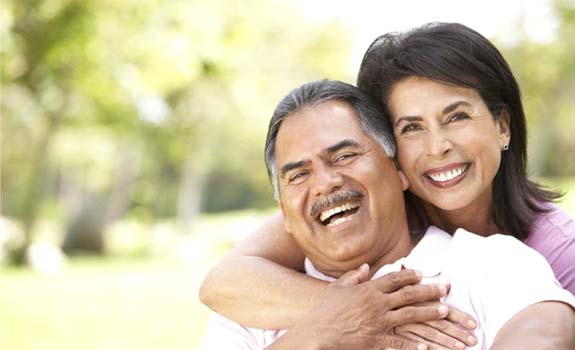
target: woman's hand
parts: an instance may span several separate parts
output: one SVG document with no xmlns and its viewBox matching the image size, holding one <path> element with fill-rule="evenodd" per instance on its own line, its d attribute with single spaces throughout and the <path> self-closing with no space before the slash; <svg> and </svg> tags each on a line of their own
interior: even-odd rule
<svg viewBox="0 0 575 350">
<path fill-rule="evenodd" d="M 424 343 L 428 345 L 428 350 L 443 350 L 447 349 L 454 350 L 462 350 L 467 346 L 471 346 L 476 344 L 477 340 L 473 334 L 476 324 L 475 320 L 467 314 L 450 306 L 448 315 L 445 319 L 408 324 L 395 327 L 395 333 L 411 340 L 416 340 Z"/>
</svg>

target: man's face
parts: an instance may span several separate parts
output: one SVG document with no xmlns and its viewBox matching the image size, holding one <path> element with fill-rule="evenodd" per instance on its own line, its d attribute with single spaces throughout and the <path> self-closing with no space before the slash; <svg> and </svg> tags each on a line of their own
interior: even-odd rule
<svg viewBox="0 0 575 350">
<path fill-rule="evenodd" d="M 337 276 L 366 262 L 373 265 L 390 253 L 392 248 L 405 237 L 407 230 L 402 190 L 407 188 L 407 182 L 402 182 L 392 161 L 378 144 L 363 132 L 352 108 L 343 102 L 332 100 L 308 107 L 286 118 L 281 125 L 276 141 L 276 163 L 279 176 L 280 204 L 286 219 L 286 228 L 293 236 L 306 254 L 318 269 L 333 276 Z"/>
</svg>

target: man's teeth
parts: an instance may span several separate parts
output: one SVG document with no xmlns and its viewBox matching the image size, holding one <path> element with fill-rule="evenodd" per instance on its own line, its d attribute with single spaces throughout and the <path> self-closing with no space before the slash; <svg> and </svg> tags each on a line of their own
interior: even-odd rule
<svg viewBox="0 0 575 350">
<path fill-rule="evenodd" d="M 461 167 L 460 167 L 447 172 L 446 172 L 431 174 L 428 173 L 428 176 L 433 180 L 437 182 L 445 182 L 453 179 L 459 176 L 466 171 L 468 166 L 466 165 Z"/>
<path fill-rule="evenodd" d="M 321 212 L 319 219 L 323 222 L 332 216 L 347 210 L 350 210 L 359 207 L 359 203 L 357 202 L 353 202 L 355 203 L 346 203 L 340 206 L 329 209 L 325 211 Z M 340 218 L 331 223 L 330 226 L 340 222 L 338 222 L 338 221 L 343 219 L 344 218 Z"/>
<path fill-rule="evenodd" d="M 346 221 L 351 220 L 351 218 L 349 217 L 341 217 L 334 220 L 328 224 L 326 225 L 329 227 L 338 225 Z"/>
</svg>

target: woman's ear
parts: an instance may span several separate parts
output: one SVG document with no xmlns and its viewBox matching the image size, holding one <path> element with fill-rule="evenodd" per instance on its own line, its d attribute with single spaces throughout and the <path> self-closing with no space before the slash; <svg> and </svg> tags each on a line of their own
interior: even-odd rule
<svg viewBox="0 0 575 350">
<path fill-rule="evenodd" d="M 403 192 L 404 191 L 408 189 L 410 184 L 408 179 L 406 175 L 402 172 L 404 171 L 397 169 L 398 173 L 402 187 Z"/>
<path fill-rule="evenodd" d="M 502 150 L 507 150 L 509 146 L 510 142 L 511 135 L 510 128 L 510 117 L 508 112 L 506 108 L 503 108 L 500 113 L 500 116 L 496 123 L 497 123 L 499 130 L 499 140 L 500 146 Z"/>
</svg>

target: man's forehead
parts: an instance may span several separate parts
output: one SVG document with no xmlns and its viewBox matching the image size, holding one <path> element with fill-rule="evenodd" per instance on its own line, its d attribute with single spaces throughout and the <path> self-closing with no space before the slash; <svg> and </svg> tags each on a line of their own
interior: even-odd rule
<svg viewBox="0 0 575 350">
<path fill-rule="evenodd" d="M 334 147 L 343 141 L 348 140 L 348 146 L 365 144 L 370 137 L 365 135 L 353 110 L 344 103 L 337 101 L 327 101 L 320 104 L 306 108 L 285 118 L 279 129 L 276 141 L 276 150 L 278 160 L 288 155 L 290 159 L 298 154 L 328 152 Z"/>
</svg>

